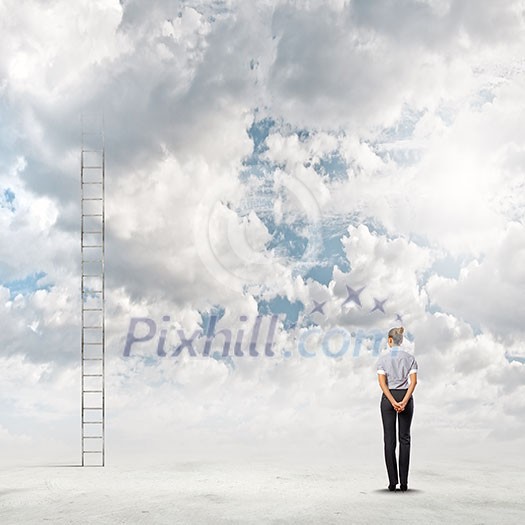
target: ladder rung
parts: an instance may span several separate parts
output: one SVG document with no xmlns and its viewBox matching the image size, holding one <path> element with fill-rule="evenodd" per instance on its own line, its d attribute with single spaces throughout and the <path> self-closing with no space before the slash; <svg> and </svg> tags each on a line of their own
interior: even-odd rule
<svg viewBox="0 0 525 525">
<path fill-rule="evenodd" d="M 94 422 L 92 421 L 82 421 L 83 424 L 103 424 L 103 422 L 101 421 Z"/>
<path fill-rule="evenodd" d="M 82 277 L 101 277 L 105 274 L 102 273 L 98 273 L 100 274 L 82 274 Z"/>
<path fill-rule="evenodd" d="M 83 311 L 103 311 L 103 308 L 82 308 Z"/>
<path fill-rule="evenodd" d="M 103 439 L 103 436 L 83 436 L 83 439 Z"/>
<path fill-rule="evenodd" d="M 82 328 L 87 329 L 100 329 L 104 328 L 103 325 L 99 325 L 101 326 L 85 326 Z"/>
<path fill-rule="evenodd" d="M 103 233 L 102 230 L 97 230 L 99 231 L 83 231 L 84 234 L 89 233 L 94 233 L 92 234 L 96 233 L 98 234 Z"/>
<path fill-rule="evenodd" d="M 99 200 L 103 200 L 103 198 L 91 198 L 83 197 L 82 200 L 85 201 Z"/>
<path fill-rule="evenodd" d="M 83 407 L 84 410 L 103 410 L 104 407 Z"/>
<path fill-rule="evenodd" d="M 101 263 L 105 261 L 103 259 L 99 260 L 95 260 L 85 259 L 81 261 L 83 262 L 81 263 L 96 263 L 94 262 Z"/>
<path fill-rule="evenodd" d="M 105 151 L 102 149 L 82 149 L 82 153 L 86 153 L 86 152 L 90 153 L 94 153 L 98 152 L 101 153 Z"/>
<path fill-rule="evenodd" d="M 96 216 L 100 216 L 100 217 L 104 215 L 102 214 L 82 214 L 83 217 Z"/>
<path fill-rule="evenodd" d="M 103 361 L 103 358 L 83 358 L 84 361 Z M 92 344 L 90 343 L 84 343 L 85 345 L 88 344 Z"/>
<path fill-rule="evenodd" d="M 89 294 L 102 293 L 102 290 L 82 290 L 82 294 Z"/>
<path fill-rule="evenodd" d="M 83 454 L 90 454 L 88 453 L 97 454 L 102 454 L 105 452 L 101 451 L 83 451 Z"/>
<path fill-rule="evenodd" d="M 82 181 L 82 184 L 101 184 L 104 182 L 100 181 Z"/>
<path fill-rule="evenodd" d="M 83 377 L 103 377 L 103 374 L 83 374 Z"/>
<path fill-rule="evenodd" d="M 84 393 L 101 393 L 104 391 L 102 390 L 83 390 Z"/>
<path fill-rule="evenodd" d="M 82 248 L 101 247 L 101 248 L 105 245 L 88 245 L 82 244 L 81 246 Z"/>
</svg>

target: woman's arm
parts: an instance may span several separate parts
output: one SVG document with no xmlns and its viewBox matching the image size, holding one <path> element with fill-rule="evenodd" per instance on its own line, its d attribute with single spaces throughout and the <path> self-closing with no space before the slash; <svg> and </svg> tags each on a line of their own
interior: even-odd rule
<svg viewBox="0 0 525 525">
<path fill-rule="evenodd" d="M 387 385 L 386 375 L 384 374 L 378 374 L 378 378 L 379 384 L 383 392 L 388 399 L 394 407 L 395 408 L 399 404 L 392 395 Z"/>
<path fill-rule="evenodd" d="M 410 379 L 410 384 L 408 389 L 402 401 L 401 400 L 401 404 L 403 408 L 403 410 L 410 399 L 410 398 L 416 386 L 417 382 L 417 373 L 414 372 L 409 375 Z"/>
</svg>

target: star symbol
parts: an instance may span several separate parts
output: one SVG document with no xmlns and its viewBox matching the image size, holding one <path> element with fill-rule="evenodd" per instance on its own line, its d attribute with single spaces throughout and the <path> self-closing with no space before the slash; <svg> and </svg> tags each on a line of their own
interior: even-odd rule
<svg viewBox="0 0 525 525">
<path fill-rule="evenodd" d="M 376 310 L 380 310 L 381 312 L 385 313 L 383 306 L 387 299 L 382 300 L 384 301 L 379 301 L 378 299 L 374 298 L 375 305 L 373 309 L 370 311 L 372 312 Z"/>
<path fill-rule="evenodd" d="M 360 293 L 364 290 L 365 286 L 362 287 L 358 290 L 357 291 L 350 287 L 350 286 L 346 285 L 348 296 L 344 302 L 343 301 L 343 306 L 351 301 L 352 301 L 361 306 L 361 302 L 359 297 Z"/>
<path fill-rule="evenodd" d="M 400 321 L 398 322 L 403 323 L 403 320 L 401 315 L 397 314 L 396 315 L 396 321 Z"/>
<path fill-rule="evenodd" d="M 313 312 L 318 312 L 324 315 L 324 313 L 323 308 L 327 301 L 325 301 L 321 303 L 314 300 L 312 301 L 316 304 L 310 313 L 311 314 L 315 313 Z"/>
</svg>

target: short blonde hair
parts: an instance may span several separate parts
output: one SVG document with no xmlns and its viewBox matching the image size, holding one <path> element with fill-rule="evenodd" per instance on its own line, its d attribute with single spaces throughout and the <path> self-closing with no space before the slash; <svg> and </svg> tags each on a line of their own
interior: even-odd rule
<svg viewBox="0 0 525 525">
<path fill-rule="evenodd" d="M 388 334 L 388 338 L 392 338 L 395 345 L 399 345 L 403 342 L 404 327 L 400 327 L 396 328 L 393 328 L 389 330 Z"/>
</svg>

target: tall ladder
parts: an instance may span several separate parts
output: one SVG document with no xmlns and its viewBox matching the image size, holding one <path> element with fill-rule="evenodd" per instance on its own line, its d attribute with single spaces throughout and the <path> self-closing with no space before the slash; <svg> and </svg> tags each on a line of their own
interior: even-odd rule
<svg viewBox="0 0 525 525">
<path fill-rule="evenodd" d="M 82 141 L 81 152 L 81 331 L 81 432 L 82 466 L 105 466 L 105 360 L 104 263 L 104 227 L 105 223 L 104 190 L 105 165 L 104 126 L 103 117 L 88 117 L 81 115 Z"/>
</svg>

